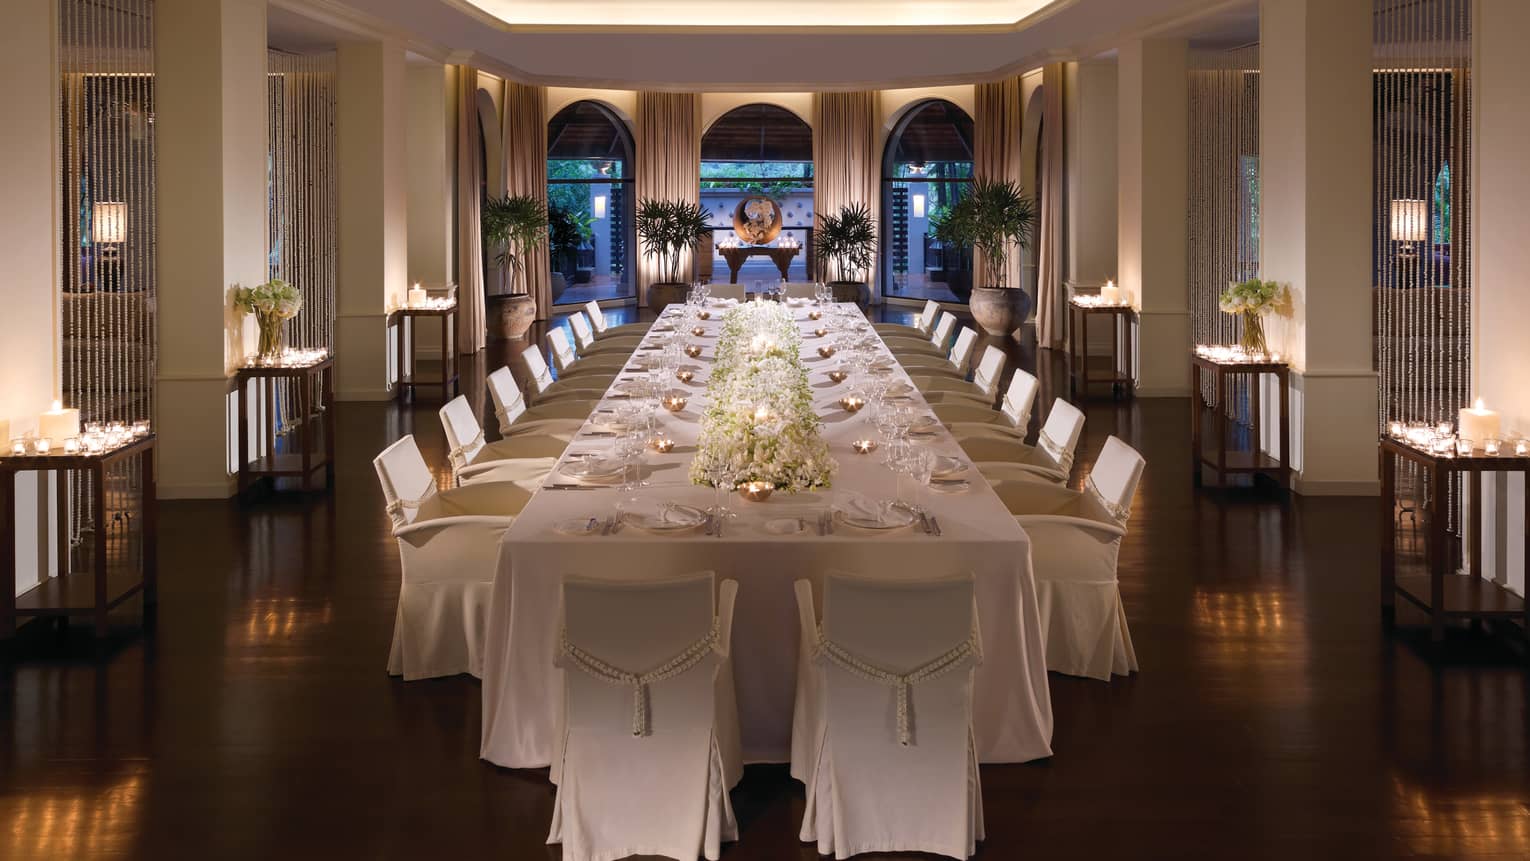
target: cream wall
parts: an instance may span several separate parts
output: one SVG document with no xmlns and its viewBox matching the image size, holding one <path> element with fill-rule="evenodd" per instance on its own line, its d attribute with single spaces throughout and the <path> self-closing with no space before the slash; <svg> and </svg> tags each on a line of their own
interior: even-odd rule
<svg viewBox="0 0 1530 861">
<path fill-rule="evenodd" d="M 1066 280 L 1089 286 L 1117 277 L 1117 70 L 1114 61 L 1092 61 L 1066 64 L 1064 72 L 1065 164 L 1067 191 L 1065 204 L 1066 238 Z M 1091 330 L 1090 353 L 1108 354 L 1111 334 L 1102 325 Z"/>
<path fill-rule="evenodd" d="M 54 287 L 57 282 L 58 159 L 54 54 L 53 0 L 12 0 L 0 13 L 0 79 L 13 84 L 0 88 L 0 115 L 7 118 L 5 158 L 0 158 L 0 188 L 5 190 L 5 205 L 0 207 L 0 259 L 5 261 L 5 277 L 0 279 L 0 303 L 6 311 L 0 322 L 0 419 L 9 419 L 11 437 L 36 429 L 36 417 L 58 393 L 58 299 Z M 37 584 L 39 573 L 56 574 L 48 524 L 38 514 L 53 510 L 47 488 L 32 472 L 15 478 L 17 595 Z"/>
<path fill-rule="evenodd" d="M 636 110 L 636 91 L 626 90 L 551 87 L 547 89 L 547 117 L 551 118 L 564 108 L 577 101 L 588 100 L 599 102 L 617 114 L 625 123 L 629 132 L 634 131 Z"/>
<path fill-rule="evenodd" d="M 812 121 L 812 92 L 754 93 L 707 92 L 700 94 L 701 126 L 704 133 L 718 119 L 735 108 L 751 104 L 768 104 L 781 107 L 792 112 L 811 127 Z"/>
<path fill-rule="evenodd" d="M 406 68 L 407 112 L 406 148 L 408 160 L 407 193 L 407 282 L 439 287 L 453 281 L 456 132 L 455 124 L 456 80 L 454 68 L 431 62 L 411 62 Z M 440 334 L 437 326 L 419 326 L 415 333 L 418 355 L 429 359 L 440 355 Z"/>
</svg>

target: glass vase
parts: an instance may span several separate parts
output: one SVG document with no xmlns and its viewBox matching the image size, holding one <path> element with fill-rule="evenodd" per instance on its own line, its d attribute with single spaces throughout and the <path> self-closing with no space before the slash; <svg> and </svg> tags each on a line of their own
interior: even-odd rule
<svg viewBox="0 0 1530 861">
<path fill-rule="evenodd" d="M 285 348 L 285 319 L 275 314 L 263 314 L 255 313 L 258 331 L 257 359 L 263 362 L 274 361 L 281 356 Z"/>
<path fill-rule="evenodd" d="M 1262 317 L 1258 311 L 1242 311 L 1243 321 L 1242 334 L 1240 343 L 1247 352 L 1254 353 L 1266 353 L 1267 349 Z"/>
</svg>

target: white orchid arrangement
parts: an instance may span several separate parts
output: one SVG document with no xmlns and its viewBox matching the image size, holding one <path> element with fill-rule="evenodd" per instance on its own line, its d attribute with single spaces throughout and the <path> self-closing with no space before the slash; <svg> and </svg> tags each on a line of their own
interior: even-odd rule
<svg viewBox="0 0 1530 861">
<path fill-rule="evenodd" d="M 820 433 L 820 421 L 814 409 L 808 375 L 800 357 L 800 334 L 789 309 L 776 303 L 745 303 L 725 314 L 717 352 L 708 386 L 708 406 L 701 419 L 697 456 L 691 462 L 690 477 L 695 484 L 711 485 L 720 465 L 732 474 L 734 485 L 750 482 L 766 482 L 778 490 L 794 492 L 829 486 L 838 467 Z"/>
</svg>

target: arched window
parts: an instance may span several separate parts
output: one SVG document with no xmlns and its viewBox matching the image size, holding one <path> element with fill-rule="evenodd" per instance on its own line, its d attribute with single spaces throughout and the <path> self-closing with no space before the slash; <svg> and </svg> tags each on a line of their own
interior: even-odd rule
<svg viewBox="0 0 1530 861">
<path fill-rule="evenodd" d="M 624 123 L 605 106 L 589 100 L 572 103 L 553 116 L 548 125 L 548 201 L 553 294 L 555 304 L 581 304 L 592 299 L 604 300 L 634 298 L 632 165 L 633 143 Z"/>
<path fill-rule="evenodd" d="M 813 222 L 813 160 L 811 127 L 791 111 L 769 104 L 749 104 L 729 111 L 709 126 L 701 141 L 701 205 L 707 210 L 714 233 L 713 253 L 699 262 L 697 276 L 750 284 L 757 282 L 773 283 L 782 276 L 769 254 L 744 255 L 734 252 L 725 258 L 717 246 L 730 244 L 779 246 L 785 244 L 801 249 L 789 260 L 787 272 L 791 281 L 808 281 L 807 253 Z M 780 208 L 780 230 L 741 236 L 735 234 L 734 215 L 742 204 L 764 197 Z M 756 203 L 749 207 L 757 219 L 773 220 L 773 208 Z M 730 266 L 729 258 L 740 267 L 735 271 Z"/>
<path fill-rule="evenodd" d="M 883 295 L 890 298 L 965 303 L 970 296 L 972 261 L 971 249 L 946 248 L 934 237 L 935 229 L 952 204 L 962 197 L 972 181 L 974 128 L 971 116 L 951 102 L 935 99 L 915 105 L 896 125 L 886 145 L 883 163 L 882 238 L 880 275 Z"/>
</svg>

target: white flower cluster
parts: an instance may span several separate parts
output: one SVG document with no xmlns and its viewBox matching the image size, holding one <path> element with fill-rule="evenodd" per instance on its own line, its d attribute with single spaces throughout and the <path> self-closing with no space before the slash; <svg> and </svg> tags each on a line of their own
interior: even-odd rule
<svg viewBox="0 0 1530 861">
<path fill-rule="evenodd" d="M 233 300 L 235 308 L 243 312 L 283 320 L 295 317 L 302 307 L 302 295 L 296 287 L 280 279 L 275 279 L 250 289 L 235 284 Z"/>
<path fill-rule="evenodd" d="M 744 303 L 725 314 L 715 362 L 708 385 L 709 405 L 702 417 L 697 452 L 689 470 L 693 483 L 711 485 L 720 465 L 730 474 L 733 485 L 763 480 L 777 489 L 795 492 L 829 485 L 838 467 L 822 437 L 806 369 L 800 359 L 800 333 L 789 309 L 777 303 Z"/>
<path fill-rule="evenodd" d="M 1229 282 L 1227 289 L 1219 297 L 1219 310 L 1228 314 L 1261 313 L 1279 302 L 1283 295 L 1281 287 L 1277 282 L 1251 279 L 1243 282 Z"/>
</svg>

